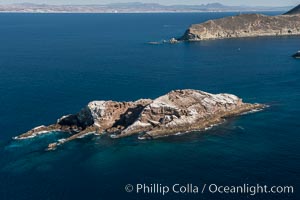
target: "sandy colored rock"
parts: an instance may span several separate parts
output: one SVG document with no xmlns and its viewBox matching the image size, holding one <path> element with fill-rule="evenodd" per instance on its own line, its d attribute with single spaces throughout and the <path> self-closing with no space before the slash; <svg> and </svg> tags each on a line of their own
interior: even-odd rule
<svg viewBox="0 0 300 200">
<path fill-rule="evenodd" d="M 215 39 L 238 38 L 252 37 L 265 36 L 279 36 L 300 35 L 300 14 L 290 15 L 268 16 L 260 14 L 242 14 L 240 15 L 232 16 L 219 19 L 211 20 L 207 21 L 203 23 L 197 24 L 192 25 L 179 40 L 190 41 L 197 41 Z"/>
</svg>

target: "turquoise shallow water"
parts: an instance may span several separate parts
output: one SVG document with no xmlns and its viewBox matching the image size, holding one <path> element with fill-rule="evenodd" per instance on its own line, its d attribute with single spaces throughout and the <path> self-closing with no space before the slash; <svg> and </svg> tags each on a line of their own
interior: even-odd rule
<svg viewBox="0 0 300 200">
<path fill-rule="evenodd" d="M 233 14 L 233 13 L 188 13 L 184 14 L 100 14 L 94 15 L 82 14 L 0 14 L 0 41 L 0 128 L 0 199 L 52 199 L 150 199 L 154 198 L 171 199 L 297 199 L 297 195 L 260 195 L 254 196 L 240 195 L 166 195 L 136 195 L 124 192 L 124 186 L 129 183 L 158 183 L 170 185 L 180 183 L 237 185 L 242 184 L 292 185 L 299 189 L 299 166 L 300 162 L 299 139 L 300 64 L 298 60 L 292 59 L 291 55 L 299 49 L 300 37 L 258 38 L 225 40 L 194 43 L 182 43 L 175 45 L 148 45 L 148 41 L 158 41 L 181 35 L 190 24 Z M 171 90 L 181 88 L 192 88 L 214 93 L 226 92 L 235 94 L 241 97 L 247 102 L 259 102 L 271 105 L 265 111 L 242 116 L 229 120 L 225 123 L 206 132 L 198 132 L 150 141 L 139 141 L 135 137 L 113 140 L 106 137 L 89 137 L 69 143 L 54 152 L 43 152 L 45 145 L 62 137 L 59 132 L 32 139 L 12 142 L 10 138 L 40 124 L 51 124 L 62 115 L 77 112 L 91 100 L 135 100 L 139 98 L 154 98 Z"/>
</svg>

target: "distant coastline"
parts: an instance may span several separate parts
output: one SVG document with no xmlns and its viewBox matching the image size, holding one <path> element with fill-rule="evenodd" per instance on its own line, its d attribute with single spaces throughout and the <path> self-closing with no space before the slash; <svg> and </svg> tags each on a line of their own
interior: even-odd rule
<svg viewBox="0 0 300 200">
<path fill-rule="evenodd" d="M 184 34 L 179 40 L 188 41 L 198 41 L 215 39 L 238 38 L 252 37 L 269 36 L 283 36 L 300 35 L 300 31 L 298 28 L 300 25 L 300 5 L 299 5 L 284 14 L 275 16 L 270 16 L 259 14 L 241 14 L 234 16 L 225 17 L 220 19 L 209 20 L 205 22 L 199 24 L 195 24 L 189 27 Z"/>
<path fill-rule="evenodd" d="M 99 5 L 59 5 L 37 4 L 26 3 L 16 4 L 4 4 L 0 5 L 0 13 L 169 13 L 200 12 L 198 13 L 205 12 L 251 12 L 274 11 L 286 11 L 292 8 L 292 6 L 282 7 L 260 7 L 238 6 L 229 6 L 218 3 L 205 4 L 199 5 L 164 5 L 153 3 L 137 3 L 119 3 Z"/>
</svg>

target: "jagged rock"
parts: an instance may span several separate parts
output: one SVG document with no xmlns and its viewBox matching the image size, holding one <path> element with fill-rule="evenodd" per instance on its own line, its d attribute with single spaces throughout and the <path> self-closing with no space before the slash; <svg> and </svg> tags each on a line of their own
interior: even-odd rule
<svg viewBox="0 0 300 200">
<path fill-rule="evenodd" d="M 299 8 L 295 8 L 294 12 L 293 10 L 284 15 L 274 16 L 268 16 L 260 14 L 243 14 L 235 16 L 232 16 L 214 20 L 210 20 L 200 24 L 195 24 L 191 26 L 179 40 L 190 41 L 197 41 L 213 39 L 238 38 L 248 37 L 267 36 L 281 36 L 296 35 L 300 35 L 300 21 Z"/>
<path fill-rule="evenodd" d="M 49 145 L 47 150 L 55 150 L 57 146 L 74 139 L 83 137 L 89 134 L 108 134 L 113 138 L 118 138 L 138 134 L 140 139 L 155 138 L 175 134 L 179 132 L 183 132 L 197 130 L 203 130 L 215 124 L 222 122 L 224 118 L 238 115 L 253 110 L 264 108 L 266 105 L 243 103 L 241 99 L 234 95 L 228 94 L 212 94 L 196 90 L 175 90 L 154 100 L 148 99 L 143 99 L 133 102 L 97 101 L 92 101 L 78 113 L 64 116 L 57 120 L 57 123 L 49 126 L 39 126 L 19 136 L 14 139 L 23 139 L 37 136 L 54 130 L 68 133 L 72 135 Z"/>
<path fill-rule="evenodd" d="M 121 137 L 141 132 L 145 132 L 144 137 L 153 138 L 173 134 L 180 132 L 202 129 L 206 128 L 208 123 L 209 125 L 221 122 L 223 117 L 237 114 L 262 106 L 258 104 L 246 104 L 241 102 L 243 101 L 234 95 L 228 94 L 219 94 L 215 95 L 200 91 L 192 90 L 177 90 L 169 93 L 156 99 L 150 104 L 144 108 L 139 117 L 133 124 L 121 132 L 122 133 L 114 137 Z"/>
<path fill-rule="evenodd" d="M 179 42 L 177 39 L 173 38 L 172 37 L 169 41 L 170 44 L 175 44 Z"/>
</svg>

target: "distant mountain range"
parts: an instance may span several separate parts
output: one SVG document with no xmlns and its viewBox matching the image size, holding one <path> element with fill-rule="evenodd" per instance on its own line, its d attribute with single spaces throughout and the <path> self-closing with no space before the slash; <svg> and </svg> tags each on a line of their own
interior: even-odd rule
<svg viewBox="0 0 300 200">
<path fill-rule="evenodd" d="M 259 6 L 255 7 L 243 6 L 227 6 L 219 3 L 215 3 L 198 5 L 162 5 L 155 3 L 146 3 L 134 2 L 132 3 L 116 3 L 101 5 L 58 5 L 36 4 L 28 3 L 0 5 L 0 12 L 11 12 L 34 13 L 133 13 L 156 12 L 229 12 L 233 11 L 237 12 L 254 11 L 286 11 L 292 8 L 292 6 L 286 7 L 265 7 Z"/>
</svg>

